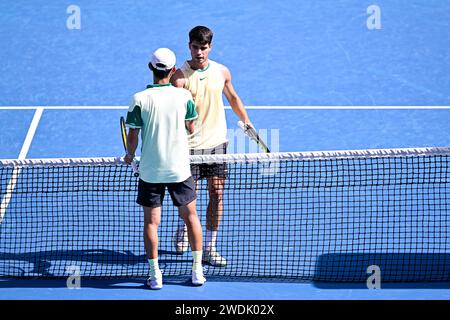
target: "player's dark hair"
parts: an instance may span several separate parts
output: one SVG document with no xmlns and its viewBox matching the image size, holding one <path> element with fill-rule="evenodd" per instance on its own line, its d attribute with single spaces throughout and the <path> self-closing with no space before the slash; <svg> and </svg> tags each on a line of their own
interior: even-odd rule
<svg viewBox="0 0 450 320">
<path fill-rule="evenodd" d="M 211 44 L 213 37 L 213 33 L 208 27 L 204 26 L 195 26 L 189 33 L 189 43 L 191 43 L 195 41 L 203 45 L 207 44 Z"/>
<path fill-rule="evenodd" d="M 161 70 L 155 69 L 151 63 L 150 61 L 148 65 L 149 68 L 153 73 L 154 78 L 160 79 L 164 79 L 164 78 L 168 77 L 171 70 L 172 69 L 166 70 Z"/>
</svg>

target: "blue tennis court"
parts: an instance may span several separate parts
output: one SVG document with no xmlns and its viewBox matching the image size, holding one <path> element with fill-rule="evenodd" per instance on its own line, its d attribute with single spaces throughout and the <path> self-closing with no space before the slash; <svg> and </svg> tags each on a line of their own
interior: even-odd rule
<svg viewBox="0 0 450 320">
<path fill-rule="evenodd" d="M 154 48 L 167 46 L 177 54 L 177 67 L 189 57 L 187 32 L 195 25 L 208 25 L 214 32 L 213 49 L 209 58 L 227 65 L 232 73 L 234 86 L 245 104 L 252 123 L 264 131 L 271 150 L 281 152 L 400 148 L 445 147 L 450 146 L 450 97 L 448 93 L 450 64 L 446 54 L 449 48 L 450 4 L 443 1 L 377 1 L 382 28 L 369 29 L 373 13 L 367 9 L 374 3 L 348 0 L 338 4 L 334 1 L 286 1 L 275 3 L 268 1 L 212 1 L 199 5 L 194 1 L 151 3 L 144 1 L 128 1 L 112 4 L 105 1 L 79 1 L 75 3 L 55 1 L 3 1 L 0 5 L 0 56 L 4 62 L 0 79 L 0 127 L 4 129 L 0 139 L 0 159 L 16 159 L 21 155 L 29 159 L 51 158 L 110 157 L 123 155 L 117 119 L 125 113 L 132 94 L 143 89 L 152 80 L 146 64 Z M 365 283 L 298 282 L 227 279 L 212 279 L 200 288 L 192 288 L 186 278 L 166 280 L 164 290 L 153 292 L 144 287 L 144 282 L 133 279 L 117 280 L 82 280 L 80 289 L 68 290 L 65 280 L 22 280 L 0 279 L 0 299 L 150 299 L 154 300 L 257 299 L 450 299 L 450 282 L 382 283 L 382 290 L 368 290 Z M 227 107 L 226 114 L 230 137 L 238 130 L 236 115 Z M 251 152 L 253 147 L 230 143 L 229 153 Z M 79 21 L 75 23 L 71 4 L 79 11 Z"/>
</svg>

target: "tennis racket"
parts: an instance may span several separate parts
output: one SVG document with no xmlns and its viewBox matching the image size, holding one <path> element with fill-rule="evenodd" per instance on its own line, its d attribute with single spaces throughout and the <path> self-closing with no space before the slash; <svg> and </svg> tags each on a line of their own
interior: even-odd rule
<svg viewBox="0 0 450 320">
<path fill-rule="evenodd" d="M 124 148 L 126 153 L 128 153 L 127 140 L 127 134 L 126 130 L 125 121 L 124 116 L 120 117 L 120 123 L 122 140 Z M 133 160 L 131 163 L 131 164 L 135 178 L 139 176 L 139 172 L 137 166 L 133 158 Z"/>
<path fill-rule="evenodd" d="M 270 153 L 270 151 L 266 144 L 265 143 L 260 137 L 256 131 L 252 126 L 244 124 L 242 121 L 238 121 L 238 125 L 250 139 L 255 141 L 262 150 L 267 153 Z"/>
</svg>

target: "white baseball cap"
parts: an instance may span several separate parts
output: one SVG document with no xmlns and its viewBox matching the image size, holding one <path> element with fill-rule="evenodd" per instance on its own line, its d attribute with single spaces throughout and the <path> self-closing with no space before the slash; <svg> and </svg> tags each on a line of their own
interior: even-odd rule
<svg viewBox="0 0 450 320">
<path fill-rule="evenodd" d="M 162 70 L 166 71 L 171 69 L 175 66 L 176 62 L 176 57 L 175 55 L 170 49 L 166 48 L 160 48 L 153 52 L 152 56 L 151 63 L 154 68 L 158 70 Z"/>
</svg>

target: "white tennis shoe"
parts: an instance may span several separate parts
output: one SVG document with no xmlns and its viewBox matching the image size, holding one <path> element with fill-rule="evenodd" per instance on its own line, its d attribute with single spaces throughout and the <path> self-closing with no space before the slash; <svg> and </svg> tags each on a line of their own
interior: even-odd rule
<svg viewBox="0 0 450 320">
<path fill-rule="evenodd" d="M 204 284 L 206 282 L 206 278 L 204 276 L 202 268 L 197 270 L 193 270 L 192 273 L 192 284 L 196 286 L 200 286 Z"/>
<path fill-rule="evenodd" d="M 155 275 L 156 276 L 150 276 L 147 280 L 147 286 L 154 290 L 158 290 L 162 288 L 163 286 L 163 282 L 162 275 L 161 271 L 157 271 Z"/>
<path fill-rule="evenodd" d="M 227 263 L 226 259 L 224 258 L 219 254 L 215 248 L 212 248 L 209 250 L 204 249 L 202 258 L 203 262 L 205 262 L 215 267 L 225 267 Z"/>
</svg>

